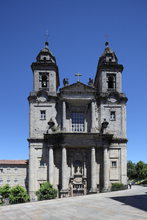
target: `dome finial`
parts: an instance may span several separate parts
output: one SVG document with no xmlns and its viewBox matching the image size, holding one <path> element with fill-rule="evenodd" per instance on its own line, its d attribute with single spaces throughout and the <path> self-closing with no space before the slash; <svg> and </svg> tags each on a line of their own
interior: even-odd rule
<svg viewBox="0 0 147 220">
<path fill-rule="evenodd" d="M 49 44 L 47 40 L 45 43 L 45 48 L 49 48 L 48 47 Z"/>
<path fill-rule="evenodd" d="M 105 43 L 106 48 L 107 46 L 108 48 L 109 43 L 107 40 Z"/>
<path fill-rule="evenodd" d="M 45 37 L 45 48 L 49 49 L 48 48 L 49 45 L 48 40 L 49 37 L 48 30 L 46 30 Z"/>
</svg>

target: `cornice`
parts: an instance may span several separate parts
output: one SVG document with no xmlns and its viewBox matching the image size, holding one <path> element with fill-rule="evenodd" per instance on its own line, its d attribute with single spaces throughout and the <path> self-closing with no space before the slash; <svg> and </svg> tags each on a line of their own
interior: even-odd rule
<svg viewBox="0 0 147 220">
<path fill-rule="evenodd" d="M 116 100 L 115 104 L 124 103 L 125 103 L 129 100 L 128 99 L 124 93 L 120 93 L 116 91 L 108 91 L 110 92 L 102 93 L 97 93 L 97 100 L 101 102 L 108 103 L 112 103 L 112 102 L 108 100 L 113 97 L 113 98 L 117 99 Z"/>
</svg>

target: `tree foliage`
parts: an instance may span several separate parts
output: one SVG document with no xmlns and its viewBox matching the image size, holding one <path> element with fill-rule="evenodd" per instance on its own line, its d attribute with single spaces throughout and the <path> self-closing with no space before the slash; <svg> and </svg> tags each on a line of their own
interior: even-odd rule
<svg viewBox="0 0 147 220">
<path fill-rule="evenodd" d="M 129 179 L 134 179 L 139 180 L 146 179 L 147 177 L 147 164 L 142 161 L 140 161 L 137 163 L 136 164 L 131 161 L 128 161 L 127 166 L 127 174 Z"/>
<path fill-rule="evenodd" d="M 135 179 L 137 176 L 136 168 L 136 164 L 129 160 L 127 164 L 127 175 L 129 179 Z"/>
<path fill-rule="evenodd" d="M 36 194 L 38 198 L 38 200 L 48 200 L 56 198 L 57 194 L 57 190 L 53 188 L 53 186 L 48 182 L 46 182 L 42 184 L 41 185 L 40 189 L 36 192 Z"/>
</svg>

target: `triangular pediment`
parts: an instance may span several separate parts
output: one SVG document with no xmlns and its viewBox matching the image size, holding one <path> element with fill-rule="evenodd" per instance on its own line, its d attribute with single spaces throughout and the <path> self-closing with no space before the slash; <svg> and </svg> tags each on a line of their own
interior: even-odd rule
<svg viewBox="0 0 147 220">
<path fill-rule="evenodd" d="M 76 83 L 69 85 L 66 86 L 60 89 L 61 92 L 72 92 L 79 93 L 79 92 L 83 93 L 88 92 L 92 92 L 92 93 L 96 91 L 96 89 L 91 86 L 85 84 L 80 82 L 76 82 Z"/>
</svg>

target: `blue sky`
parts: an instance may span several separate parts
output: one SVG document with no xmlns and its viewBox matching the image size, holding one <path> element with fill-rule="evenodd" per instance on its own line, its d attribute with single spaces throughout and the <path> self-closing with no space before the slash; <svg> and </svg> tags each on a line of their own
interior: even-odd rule
<svg viewBox="0 0 147 220">
<path fill-rule="evenodd" d="M 53 54 L 56 58 L 59 69 L 61 86 L 64 77 L 68 77 L 71 84 L 76 81 L 74 74 L 78 72 L 82 74 L 81 80 L 84 84 L 88 82 L 89 77 L 94 78 L 95 76 L 98 59 L 104 50 L 104 44 L 107 39 L 112 49 L 116 54 L 120 63 L 124 65 L 123 78 L 123 92 L 125 92 L 129 100 L 127 106 L 127 133 L 129 141 L 128 144 L 128 160 L 135 162 L 142 160 L 147 163 L 147 100 L 146 96 L 147 92 L 147 0 L 107 0 L 103 1 L 97 0 L 15 0 L 2 0 L 0 4 L 0 30 L 1 28 L 0 41 L 1 64 L 0 73 L 1 78 L 0 93 L 1 106 L 0 109 L 0 134 L 1 138 L 0 145 L 0 159 L 28 159 L 28 112 L 29 108 L 27 98 L 33 86 L 32 74 L 30 66 L 35 59 L 40 50 L 44 47 L 45 35 L 46 30 L 48 30 L 49 36 L 49 46 Z"/>
</svg>

